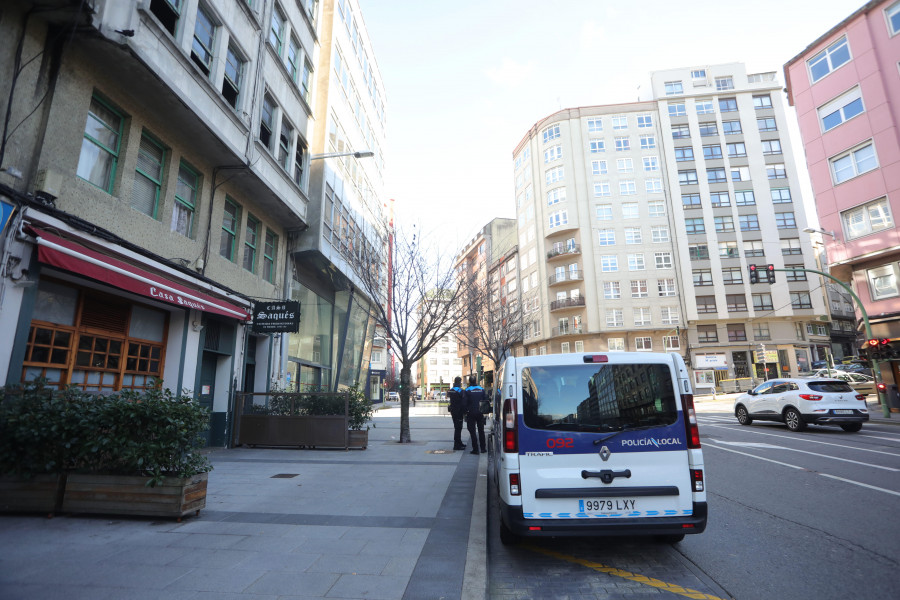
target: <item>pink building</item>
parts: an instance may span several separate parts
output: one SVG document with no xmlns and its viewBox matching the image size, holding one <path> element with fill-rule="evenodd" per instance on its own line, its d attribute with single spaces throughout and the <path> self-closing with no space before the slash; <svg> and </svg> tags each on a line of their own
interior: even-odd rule
<svg viewBox="0 0 900 600">
<path fill-rule="evenodd" d="M 900 217 L 900 56 L 900 0 L 870 1 L 813 42 L 784 66 L 788 102 L 796 107 L 820 224 L 824 232 L 829 272 L 852 286 L 864 305 L 876 338 L 900 338 L 900 232 L 897 221 Z M 900 362 L 885 363 L 884 374 L 886 382 L 900 381 Z M 887 364 L 892 366 L 893 373 L 888 373 Z"/>
</svg>

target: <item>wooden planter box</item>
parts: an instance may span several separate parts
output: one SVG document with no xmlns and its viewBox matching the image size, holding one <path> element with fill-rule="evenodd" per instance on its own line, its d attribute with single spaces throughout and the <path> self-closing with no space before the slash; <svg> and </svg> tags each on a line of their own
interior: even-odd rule
<svg viewBox="0 0 900 600">
<path fill-rule="evenodd" d="M 82 474 L 68 474 L 62 505 L 62 512 L 172 517 L 179 519 L 191 513 L 197 514 L 206 504 L 208 473 L 203 473 L 187 478 L 166 477 L 163 483 L 154 487 L 146 487 L 147 477 Z"/>
<path fill-rule="evenodd" d="M 348 448 L 357 448 L 366 449 L 368 441 L 368 430 L 348 430 Z"/>
<path fill-rule="evenodd" d="M 37 512 L 46 513 L 50 516 L 58 510 L 65 480 L 62 475 L 52 474 L 37 475 L 29 479 L 22 479 L 15 476 L 0 476 L 0 512 Z"/>
</svg>

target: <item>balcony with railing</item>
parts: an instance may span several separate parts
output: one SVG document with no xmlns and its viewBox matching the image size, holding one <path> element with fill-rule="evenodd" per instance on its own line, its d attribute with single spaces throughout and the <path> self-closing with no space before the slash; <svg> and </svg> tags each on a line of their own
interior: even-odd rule
<svg viewBox="0 0 900 600">
<path fill-rule="evenodd" d="M 585 298 L 579 295 L 578 297 L 561 299 L 551 302 L 550 307 L 551 312 L 554 311 L 575 308 L 585 306 Z"/>
<path fill-rule="evenodd" d="M 560 257 L 575 255 L 581 254 L 581 246 L 578 244 L 573 244 L 569 245 L 562 243 L 555 243 L 547 253 L 547 259 L 550 260 Z"/>
<path fill-rule="evenodd" d="M 568 270 L 564 273 L 554 274 L 549 277 L 548 282 L 550 286 L 565 282 L 578 281 L 583 280 L 583 271 L 579 270 Z"/>
<path fill-rule="evenodd" d="M 580 325 L 567 325 L 569 326 L 552 327 L 552 337 L 564 336 L 573 335 L 580 335 L 584 333 L 584 328 Z"/>
</svg>

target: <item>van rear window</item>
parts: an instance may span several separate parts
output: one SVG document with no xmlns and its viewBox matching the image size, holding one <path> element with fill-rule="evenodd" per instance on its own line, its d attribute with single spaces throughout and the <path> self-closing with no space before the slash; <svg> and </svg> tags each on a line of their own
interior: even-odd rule
<svg viewBox="0 0 900 600">
<path fill-rule="evenodd" d="M 522 373 L 524 424 L 533 429 L 572 431 L 615 431 L 639 427 L 667 426 L 676 422 L 678 415 L 676 392 L 669 366 L 662 364 L 576 364 L 564 366 L 526 367 Z"/>
</svg>

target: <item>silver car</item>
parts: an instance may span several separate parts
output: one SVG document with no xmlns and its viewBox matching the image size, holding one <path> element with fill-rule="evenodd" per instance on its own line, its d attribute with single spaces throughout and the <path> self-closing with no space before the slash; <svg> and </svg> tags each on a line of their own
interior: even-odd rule
<svg viewBox="0 0 900 600">
<path fill-rule="evenodd" d="M 864 395 L 853 389 L 848 382 L 830 378 L 794 378 L 770 380 L 735 398 L 734 413 L 741 425 L 750 425 L 755 420 L 781 421 L 792 431 L 802 431 L 808 424 L 839 425 L 844 431 L 857 432 L 869 418 Z"/>
</svg>

